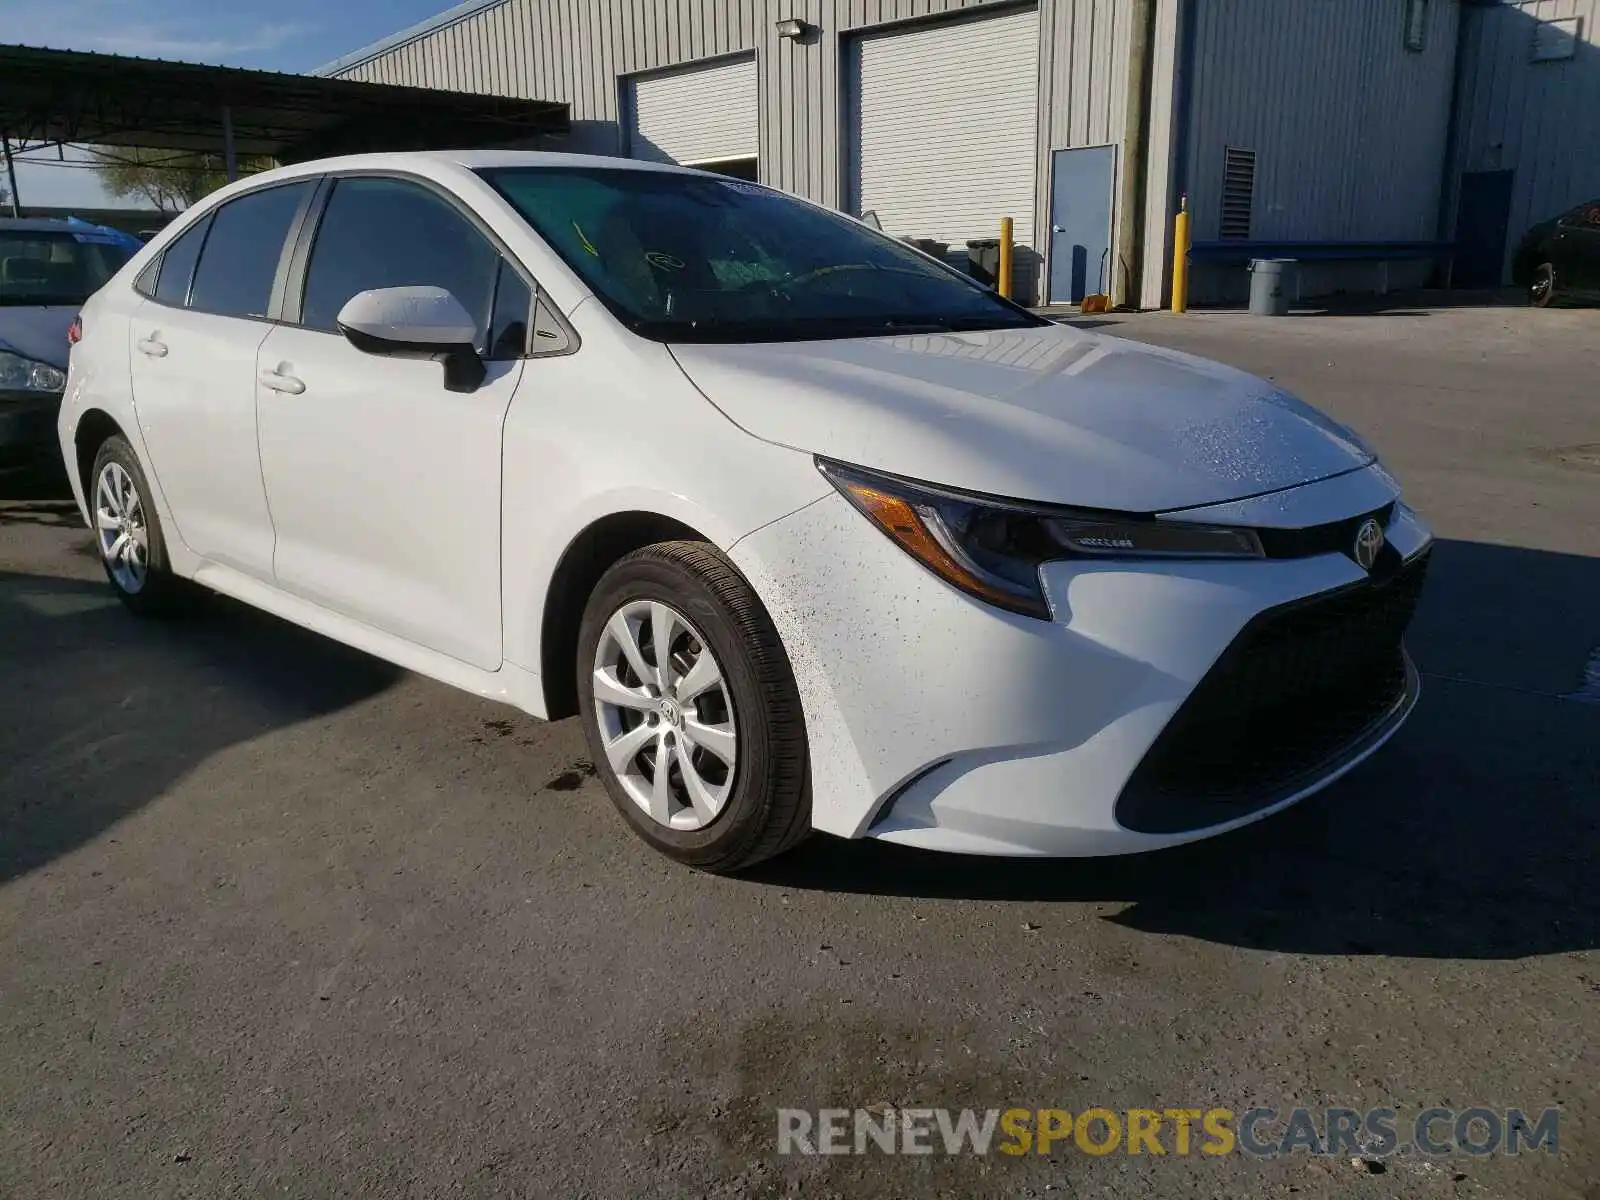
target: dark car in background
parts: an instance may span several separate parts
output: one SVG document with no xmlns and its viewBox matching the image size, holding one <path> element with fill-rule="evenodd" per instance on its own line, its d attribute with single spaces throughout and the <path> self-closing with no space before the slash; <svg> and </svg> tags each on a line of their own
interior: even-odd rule
<svg viewBox="0 0 1600 1200">
<path fill-rule="evenodd" d="M 73 220 L 15 219 L 0 219 L 0 470 L 34 464 L 58 454 L 54 428 L 67 373 L 70 327 L 81 306 L 141 247 L 138 240 L 117 230 Z"/>
<path fill-rule="evenodd" d="M 1535 226 L 1526 234 L 1516 253 L 1513 264 L 1513 281 L 1529 289 L 1530 303 L 1542 308 L 1564 300 L 1600 300 L 1600 200 L 1593 200 L 1577 206 L 1564 214 Z"/>
</svg>

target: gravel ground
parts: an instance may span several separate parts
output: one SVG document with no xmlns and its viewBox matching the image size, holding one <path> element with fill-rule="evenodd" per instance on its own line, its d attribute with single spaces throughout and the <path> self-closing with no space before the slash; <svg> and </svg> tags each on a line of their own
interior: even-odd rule
<svg viewBox="0 0 1600 1200">
<path fill-rule="evenodd" d="M 575 723 L 540 724 L 218 600 L 181 624 L 142 625 L 108 599 L 84 529 L 48 494 L 11 487 L 0 522 L 0 1196 L 643 1196 L 1506 1197 L 1600 1198 L 1600 892 L 1595 891 L 1600 705 L 1586 698 L 1585 665 L 1600 643 L 1600 312 L 1417 308 L 1377 315 L 1262 320 L 1220 313 L 1104 319 L 1106 331 L 1204 353 L 1271 376 L 1369 434 L 1442 538 L 1412 644 L 1426 681 L 1418 714 L 1387 750 L 1315 800 L 1238 835 L 1159 856 L 1092 862 L 1024 863 L 950 859 L 822 838 L 745 879 L 710 879 L 659 861 L 628 835 L 594 779 Z M 1559 1155 L 1391 1159 L 1377 1167 L 1334 1159 L 1105 1155 L 778 1158 L 776 1109 L 867 1105 L 1011 1107 L 1464 1107 L 1562 1108 Z"/>
</svg>

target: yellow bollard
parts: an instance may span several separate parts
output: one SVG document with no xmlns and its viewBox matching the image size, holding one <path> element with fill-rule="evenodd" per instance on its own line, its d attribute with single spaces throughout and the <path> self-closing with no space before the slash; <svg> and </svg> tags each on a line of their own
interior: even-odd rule
<svg viewBox="0 0 1600 1200">
<path fill-rule="evenodd" d="M 1174 226 L 1171 310 L 1176 313 L 1187 312 L 1188 290 L 1188 258 L 1190 247 L 1190 216 L 1187 210 L 1187 197 L 1183 196 Z"/>
<path fill-rule="evenodd" d="M 1001 221 L 999 245 L 999 259 L 997 285 L 998 292 L 1007 299 L 1012 297 L 1013 258 L 1013 219 L 1005 216 Z"/>
</svg>

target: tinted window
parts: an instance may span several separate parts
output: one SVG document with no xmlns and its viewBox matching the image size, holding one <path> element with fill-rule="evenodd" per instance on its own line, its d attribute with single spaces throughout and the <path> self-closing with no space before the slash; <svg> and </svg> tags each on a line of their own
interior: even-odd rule
<svg viewBox="0 0 1600 1200">
<path fill-rule="evenodd" d="M 533 298 L 531 289 L 518 272 L 502 259 L 500 265 L 491 327 L 488 340 L 489 357 L 496 360 L 508 360 L 523 356 L 527 349 L 530 315 Z"/>
<path fill-rule="evenodd" d="M 223 315 L 263 317 L 268 313 L 274 280 L 288 231 L 299 207 L 312 184 L 308 181 L 247 194 L 222 206 L 212 217 L 211 226 L 194 278 L 189 307 Z"/>
<path fill-rule="evenodd" d="M 208 218 L 202 220 L 183 234 L 166 249 L 163 256 L 155 292 L 156 299 L 169 305 L 182 306 L 187 303 L 189 288 L 210 222 Z"/>
<path fill-rule="evenodd" d="M 1044 323 L 1006 303 L 974 281 L 853 220 L 751 183 L 682 173 L 598 167 L 564 168 L 500 168 L 482 172 L 618 317 L 641 335 L 665 340 L 739 342 L 1022 327 Z"/>
<path fill-rule="evenodd" d="M 50 305 L 80 305 L 129 259 L 135 250 L 95 231 L 77 233 L 50 229 L 14 229 L 0 231 L 0 305 L 36 307 Z"/>
<path fill-rule="evenodd" d="M 448 202 L 418 184 L 383 178 L 340 179 L 325 209 L 308 266 L 301 321 L 307 327 L 335 333 L 338 314 L 351 297 L 365 290 L 428 284 L 448 289 L 473 317 L 484 349 L 500 256 L 486 238 Z"/>
</svg>

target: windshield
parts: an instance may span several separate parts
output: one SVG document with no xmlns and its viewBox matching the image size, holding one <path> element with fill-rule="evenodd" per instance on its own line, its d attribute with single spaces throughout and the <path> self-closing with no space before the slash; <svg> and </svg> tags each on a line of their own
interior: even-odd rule
<svg viewBox="0 0 1600 1200">
<path fill-rule="evenodd" d="M 133 256 L 134 248 L 117 244 L 104 235 L 50 230 L 0 230 L 0 306 L 81 305 Z"/>
<path fill-rule="evenodd" d="M 642 336 L 664 341 L 723 342 L 777 341 L 1023 327 L 1044 323 L 962 275 L 853 220 L 744 181 L 669 172 L 607 168 L 527 168 L 488 169 L 482 173 L 618 317 Z"/>
</svg>

